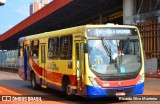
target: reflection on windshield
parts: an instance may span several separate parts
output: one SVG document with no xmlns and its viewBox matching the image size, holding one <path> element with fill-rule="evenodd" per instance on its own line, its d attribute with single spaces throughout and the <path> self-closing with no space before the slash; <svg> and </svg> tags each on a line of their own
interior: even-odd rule
<svg viewBox="0 0 160 104">
<path fill-rule="evenodd" d="M 89 53 L 89 64 L 91 69 L 100 74 L 109 74 L 126 73 L 130 73 L 139 71 L 141 66 L 141 61 L 139 45 L 138 39 L 137 41 L 133 41 L 128 39 L 124 40 L 108 40 L 102 39 L 100 40 L 90 40 L 88 41 Z"/>
</svg>

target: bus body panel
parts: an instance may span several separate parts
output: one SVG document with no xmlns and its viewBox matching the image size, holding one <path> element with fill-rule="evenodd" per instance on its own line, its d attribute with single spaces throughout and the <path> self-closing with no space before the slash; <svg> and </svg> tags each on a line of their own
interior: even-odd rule
<svg viewBox="0 0 160 104">
<path fill-rule="evenodd" d="M 118 92 L 125 92 L 126 95 L 125 96 L 132 96 L 138 94 L 142 94 L 144 89 L 144 83 L 142 83 L 140 84 L 135 86 L 131 86 L 116 88 L 99 88 L 92 86 L 86 86 L 87 88 L 87 97 L 91 98 L 104 97 L 108 96 L 113 97 L 115 97 L 117 91 Z M 118 95 L 120 96 L 124 96 L 125 95 Z"/>
<path fill-rule="evenodd" d="M 36 78 L 36 82 L 41 85 L 45 84 L 44 85 L 51 88 L 63 91 L 63 77 L 69 76 L 68 77 L 72 86 L 73 94 L 94 98 L 96 97 L 111 96 L 116 95 L 115 93 L 120 91 L 121 92 L 125 92 L 126 95 L 130 95 L 141 94 L 143 93 L 144 85 L 144 56 L 141 38 L 138 30 L 138 34 L 140 43 L 140 47 L 142 59 L 142 64 L 141 69 L 138 75 L 135 79 L 122 80 L 114 81 L 104 81 L 99 79 L 91 70 L 89 66 L 89 61 L 88 57 L 89 55 L 88 53 L 84 53 L 84 62 L 83 60 L 80 67 L 84 66 L 84 72 L 80 71 L 82 76 L 78 77 L 77 61 L 74 59 L 77 59 L 76 52 L 76 43 L 79 44 L 79 51 L 82 50 L 81 43 L 87 43 L 87 36 L 86 29 L 89 28 L 105 27 L 116 28 L 114 27 L 122 28 L 120 27 L 127 28 L 132 28 L 137 29 L 137 28 L 133 26 L 111 25 L 85 25 L 87 26 L 82 26 L 65 29 L 60 30 L 56 31 L 48 32 L 34 35 L 23 37 L 19 39 L 19 43 L 23 43 L 23 46 L 19 48 L 19 76 L 24 80 L 30 80 L 30 74 L 32 70 L 35 74 Z M 72 59 L 68 60 L 59 59 L 52 59 L 48 57 L 49 46 L 48 42 L 50 38 L 58 38 L 66 36 L 71 34 L 72 38 Z M 34 58 L 34 57 L 30 55 L 31 45 L 33 40 L 37 40 L 39 41 L 38 45 L 39 47 L 38 54 L 38 58 Z M 90 79 L 89 80 L 90 77 L 94 79 L 101 87 L 95 87 L 92 83 Z M 42 52 L 42 45 L 46 46 L 45 47 L 45 56 L 42 57 L 43 53 Z M 137 84 L 141 78 L 143 78 L 140 84 Z M 28 44 L 29 49 L 25 48 Z M 45 61 L 42 59 L 45 58 Z M 43 60 L 44 62 L 41 61 Z M 127 93 L 130 92 L 129 94 Z"/>
</svg>

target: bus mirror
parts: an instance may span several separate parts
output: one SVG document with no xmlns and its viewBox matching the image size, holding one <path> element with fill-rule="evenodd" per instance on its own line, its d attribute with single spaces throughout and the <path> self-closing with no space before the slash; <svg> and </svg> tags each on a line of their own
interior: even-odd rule
<svg viewBox="0 0 160 104">
<path fill-rule="evenodd" d="M 88 47 L 86 43 L 83 44 L 84 52 L 84 53 L 88 53 Z"/>
</svg>

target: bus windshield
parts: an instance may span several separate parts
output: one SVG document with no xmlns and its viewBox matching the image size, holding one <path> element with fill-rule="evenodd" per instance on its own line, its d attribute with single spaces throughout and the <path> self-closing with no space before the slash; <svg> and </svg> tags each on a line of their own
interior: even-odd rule
<svg viewBox="0 0 160 104">
<path fill-rule="evenodd" d="M 89 39 L 88 41 L 89 59 L 89 65 L 91 70 L 95 73 L 99 75 L 117 75 L 121 74 L 125 75 L 126 74 L 139 73 L 139 72 L 141 68 L 141 54 L 139 42 L 137 34 L 131 34 L 133 35 L 113 36 L 101 37 L 98 36 L 96 40 L 95 36 L 94 39 Z M 105 34 L 101 35 L 104 36 L 105 36 Z"/>
</svg>

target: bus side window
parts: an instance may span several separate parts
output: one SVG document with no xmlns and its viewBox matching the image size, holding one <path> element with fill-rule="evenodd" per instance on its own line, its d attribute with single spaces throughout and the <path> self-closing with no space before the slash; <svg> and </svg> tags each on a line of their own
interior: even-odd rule
<svg viewBox="0 0 160 104">
<path fill-rule="evenodd" d="M 57 38 L 50 38 L 48 41 L 48 58 L 54 59 L 58 59 L 59 53 L 59 37 L 55 37 Z"/>
<path fill-rule="evenodd" d="M 76 43 L 76 66 L 79 70 L 80 67 L 79 62 L 79 43 Z"/>
<path fill-rule="evenodd" d="M 23 58 L 23 54 L 24 46 L 23 42 L 20 42 L 19 45 L 19 53 L 18 54 L 20 55 L 17 55 L 21 58 Z"/>
<path fill-rule="evenodd" d="M 31 56 L 34 58 L 38 58 L 39 46 L 39 40 L 33 40 L 35 41 L 31 41 Z"/>
<path fill-rule="evenodd" d="M 60 39 L 61 46 L 60 47 L 60 59 L 64 59 L 68 60 L 72 59 L 72 35 L 68 35 L 66 36 L 62 36 Z"/>
<path fill-rule="evenodd" d="M 29 59 L 30 55 L 30 47 L 29 46 L 31 45 L 27 44 L 26 43 L 25 47 L 27 54 L 27 59 Z"/>
</svg>

